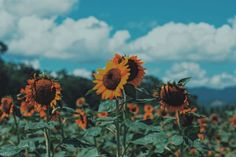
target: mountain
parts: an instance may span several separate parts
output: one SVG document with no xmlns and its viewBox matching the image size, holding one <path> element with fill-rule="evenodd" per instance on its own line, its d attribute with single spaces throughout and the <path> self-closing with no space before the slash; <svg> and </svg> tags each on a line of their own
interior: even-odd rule
<svg viewBox="0 0 236 157">
<path fill-rule="evenodd" d="M 200 87 L 190 88 L 189 90 L 192 95 L 196 95 L 198 97 L 198 101 L 202 104 L 207 105 L 207 104 L 211 106 L 219 106 L 227 104 L 236 104 L 236 86 L 234 87 L 229 87 L 222 89 L 216 89 L 204 87 Z"/>
</svg>

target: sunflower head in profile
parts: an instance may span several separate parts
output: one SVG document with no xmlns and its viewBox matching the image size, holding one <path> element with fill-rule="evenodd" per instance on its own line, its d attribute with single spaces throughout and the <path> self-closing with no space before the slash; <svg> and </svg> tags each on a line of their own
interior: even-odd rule
<svg viewBox="0 0 236 157">
<path fill-rule="evenodd" d="M 76 112 L 74 115 L 77 119 L 75 121 L 78 126 L 83 129 L 86 129 L 87 127 L 87 117 L 85 111 L 84 111 L 80 109 L 76 109 L 75 113 Z"/>
<path fill-rule="evenodd" d="M 144 112 L 147 113 L 152 113 L 154 109 L 152 105 L 150 104 L 145 104 L 144 107 Z"/>
<path fill-rule="evenodd" d="M 141 82 L 143 78 L 145 73 L 144 69 L 142 65 L 143 65 L 143 62 L 136 56 L 132 56 L 128 57 L 126 56 L 122 56 L 118 54 L 117 53 L 113 59 L 114 64 L 115 63 L 119 63 L 124 62 L 122 61 L 126 59 L 128 60 L 127 64 L 129 69 L 130 69 L 130 75 L 128 79 L 128 83 L 129 83 L 135 86 L 138 86 Z"/>
<path fill-rule="evenodd" d="M 162 85 L 159 92 L 159 96 L 160 104 L 162 108 L 167 109 L 167 111 L 172 112 L 180 111 L 184 110 L 185 107 L 188 106 L 188 94 L 186 90 L 183 86 L 178 85 L 174 83 L 172 84 L 169 83 L 167 84 Z"/>
<path fill-rule="evenodd" d="M 14 106 L 13 103 L 13 99 L 10 97 L 5 97 L 1 99 L 1 104 L 0 109 L 2 112 L 2 118 L 7 118 L 12 114 Z"/>
<path fill-rule="evenodd" d="M 122 91 L 124 88 L 124 86 L 127 82 L 129 75 L 130 75 L 128 67 L 126 64 L 127 64 L 127 60 L 126 60 L 122 62 L 118 64 L 117 64 L 111 61 L 108 62 L 105 69 L 99 69 L 97 73 L 95 74 L 95 78 L 94 83 L 96 84 L 94 88 L 93 89 L 97 91 L 95 92 L 99 95 L 101 94 L 102 99 L 111 99 L 122 96 Z"/>
<path fill-rule="evenodd" d="M 153 113 L 149 112 L 146 112 L 143 116 L 143 118 L 144 122 L 146 120 L 150 120 L 154 119 L 154 117 Z"/>
<path fill-rule="evenodd" d="M 34 78 L 27 81 L 28 83 L 28 84 L 23 91 L 22 89 L 23 94 L 25 94 L 26 99 L 25 101 L 31 104 L 39 104 L 45 106 L 50 106 L 54 108 L 56 105 L 57 101 L 61 100 L 61 89 L 60 84 L 49 78 L 45 76 L 40 76 L 38 77 L 34 76 Z"/>
<path fill-rule="evenodd" d="M 100 118 L 104 118 L 108 117 L 108 112 L 99 112 L 98 114 L 97 112 L 97 117 Z"/>
</svg>

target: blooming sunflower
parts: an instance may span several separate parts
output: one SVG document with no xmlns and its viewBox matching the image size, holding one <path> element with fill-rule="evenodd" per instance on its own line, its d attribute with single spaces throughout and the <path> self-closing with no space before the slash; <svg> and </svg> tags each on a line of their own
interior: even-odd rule
<svg viewBox="0 0 236 157">
<path fill-rule="evenodd" d="M 22 115 L 22 116 L 26 117 L 30 117 L 35 113 L 35 109 L 34 104 L 23 102 L 22 102 L 20 107 L 20 111 Z"/>
<path fill-rule="evenodd" d="M 73 115 L 79 119 L 76 119 L 75 121 L 78 125 L 80 128 L 85 129 L 86 129 L 87 125 L 87 119 L 86 114 L 83 110 L 79 109 L 76 109 L 76 114 Z"/>
<path fill-rule="evenodd" d="M 123 60 L 127 59 L 128 60 L 127 64 L 129 69 L 130 69 L 130 75 L 128 79 L 128 83 L 129 83 L 135 86 L 138 86 L 141 82 L 143 78 L 145 73 L 144 70 L 143 65 L 142 67 L 143 62 L 136 56 L 132 56 L 128 57 L 126 56 L 122 56 L 118 54 L 115 54 L 115 57 L 113 58 L 113 62 L 117 64 L 123 62 Z"/>
<path fill-rule="evenodd" d="M 213 113 L 212 115 L 211 113 L 210 119 L 213 124 L 217 124 L 219 122 L 219 118 L 217 114 Z"/>
<path fill-rule="evenodd" d="M 144 112 L 148 113 L 152 113 L 153 111 L 154 110 L 152 105 L 150 104 L 145 104 L 144 108 Z"/>
<path fill-rule="evenodd" d="M 106 118 L 108 116 L 108 112 L 99 112 L 98 114 L 97 112 L 97 117 L 100 118 Z"/>
<path fill-rule="evenodd" d="M 232 116 L 229 120 L 232 126 L 236 128 L 236 116 Z"/>
<path fill-rule="evenodd" d="M 182 86 L 177 85 L 175 84 L 171 84 L 170 83 L 162 85 L 160 89 L 159 94 L 160 103 L 161 107 L 167 109 L 167 111 L 172 112 L 180 111 L 184 109 L 189 104 L 188 101 L 188 96 L 186 89 Z"/>
<path fill-rule="evenodd" d="M 96 84 L 94 88 L 92 89 L 96 90 L 96 93 L 102 95 L 102 99 L 113 99 L 114 97 L 118 97 L 122 96 L 122 91 L 124 88 L 124 86 L 127 82 L 129 75 L 130 75 L 128 67 L 126 64 L 127 63 L 127 59 L 119 64 L 114 63 L 111 61 L 108 62 L 105 69 L 101 69 L 97 71 L 99 72 L 95 74 L 95 78 L 94 83 Z"/>
<path fill-rule="evenodd" d="M 137 115 L 139 112 L 139 108 L 137 104 L 129 103 L 127 106 L 129 110 L 132 114 Z"/>
<path fill-rule="evenodd" d="M 76 106 L 80 107 L 84 105 L 86 102 L 85 98 L 83 97 L 81 97 L 77 99 L 76 102 Z"/>
<path fill-rule="evenodd" d="M 10 97 L 5 97 L 1 99 L 1 104 L 0 109 L 2 112 L 2 118 L 7 118 L 12 114 L 14 105 L 13 104 L 13 99 Z"/>
<path fill-rule="evenodd" d="M 38 77 L 34 76 L 34 78 L 27 81 L 28 85 L 26 86 L 24 90 L 20 91 L 26 96 L 25 102 L 36 105 L 37 104 L 48 106 L 50 105 L 51 107 L 55 108 L 57 101 L 61 100 L 61 89 L 60 84 L 56 82 L 51 79 L 44 77 Z"/>
</svg>

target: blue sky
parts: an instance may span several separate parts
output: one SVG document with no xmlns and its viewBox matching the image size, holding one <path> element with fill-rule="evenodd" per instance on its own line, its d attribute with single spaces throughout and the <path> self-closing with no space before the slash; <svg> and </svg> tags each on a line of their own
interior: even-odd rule
<svg viewBox="0 0 236 157">
<path fill-rule="evenodd" d="M 116 0 L 61 0 L 59 4 L 57 0 L 35 0 L 33 4 L 25 0 L 0 0 L 0 29 L 0 38 L 8 44 L 10 49 L 8 54 L 4 56 L 4 60 L 16 62 L 23 62 L 27 64 L 32 64 L 36 68 L 53 71 L 58 70 L 63 68 L 74 74 L 88 77 L 88 71 L 96 69 L 105 65 L 105 61 L 111 57 L 117 51 L 122 53 L 139 55 L 145 62 L 145 66 L 148 74 L 152 74 L 166 81 L 170 80 L 174 80 L 184 77 L 192 76 L 193 80 L 190 86 L 207 86 L 215 88 L 223 88 L 229 86 L 236 85 L 236 67 L 235 63 L 236 59 L 236 26 L 236 1 L 232 0 L 200 0 L 196 1 L 190 0 Z M 25 10 L 25 8 L 32 8 Z"/>
</svg>

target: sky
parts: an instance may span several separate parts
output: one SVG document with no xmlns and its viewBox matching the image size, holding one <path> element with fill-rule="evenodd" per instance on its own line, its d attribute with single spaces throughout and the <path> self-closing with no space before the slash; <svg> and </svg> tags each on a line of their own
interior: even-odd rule
<svg viewBox="0 0 236 157">
<path fill-rule="evenodd" d="M 72 74 L 84 77 L 90 77 L 90 71 L 105 66 L 106 61 L 118 52 L 122 54 L 133 55 L 137 55 L 144 60 L 144 66 L 147 74 L 153 75 L 165 81 L 174 81 L 186 77 L 193 77 L 188 86 L 193 87 L 205 86 L 218 89 L 236 85 L 236 1 L 234 0 L 164 0 L 52 0 L 0 0 L 0 40 L 4 41 L 9 47 L 9 52 L 3 57 L 6 61 L 19 63 L 19 62 L 31 65 L 35 68 L 44 70 L 57 71 L 61 69 L 65 69 Z"/>
</svg>

